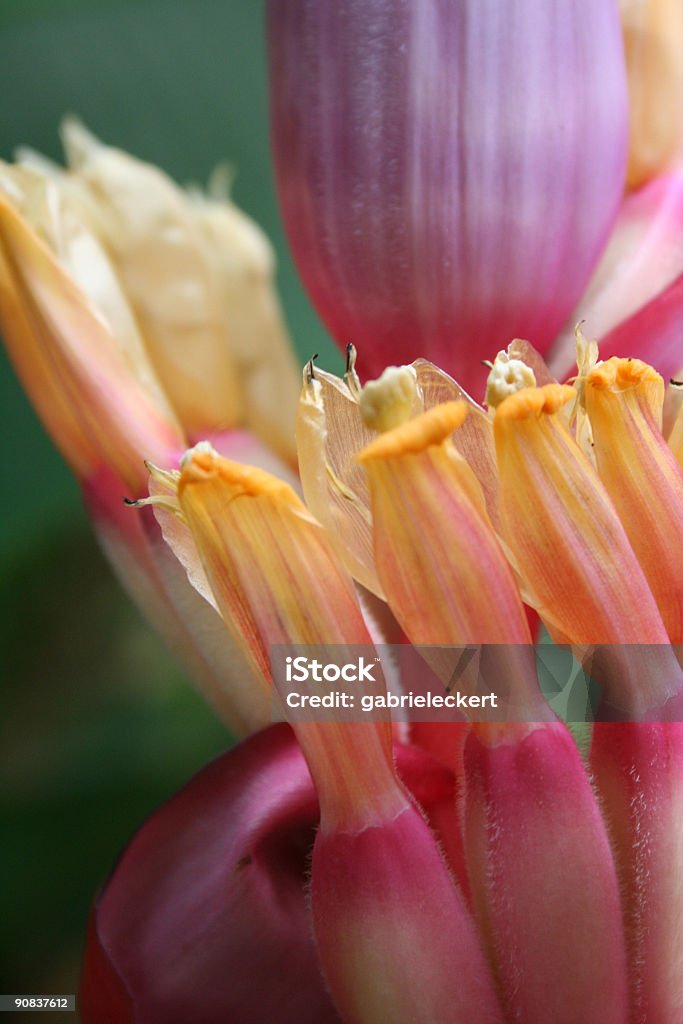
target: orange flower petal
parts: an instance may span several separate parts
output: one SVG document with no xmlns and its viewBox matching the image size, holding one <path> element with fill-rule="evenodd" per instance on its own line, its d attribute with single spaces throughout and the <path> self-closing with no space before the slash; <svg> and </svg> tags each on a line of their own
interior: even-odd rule
<svg viewBox="0 0 683 1024">
<path fill-rule="evenodd" d="M 372 502 L 375 548 L 378 570 L 391 606 L 411 641 L 418 643 L 528 643 L 530 638 L 520 598 L 509 568 L 487 520 L 480 489 L 472 471 L 448 440 L 451 434 L 464 422 L 468 407 L 462 403 L 446 403 L 377 438 L 358 455 L 359 461 L 367 470 Z"/>
<path fill-rule="evenodd" d="M 507 668 L 513 692 L 531 701 L 536 714 L 546 718 L 548 712 L 538 693 L 527 620 L 513 574 L 487 517 L 480 487 L 471 469 L 455 449 L 450 437 L 466 419 L 468 411 L 464 401 L 440 405 L 376 439 L 357 456 L 368 474 L 372 503 L 375 553 L 379 575 L 392 610 L 411 642 L 426 645 L 498 644 L 523 646 L 506 648 Z"/>
<path fill-rule="evenodd" d="M 672 643 L 683 643 L 683 549 L 680 542 L 683 535 L 683 473 L 661 432 L 664 385 L 662 378 L 649 366 L 641 361 L 612 358 L 594 367 L 585 381 L 585 401 L 592 428 L 598 473 L 616 509 L 653 594 Z"/>
<path fill-rule="evenodd" d="M 274 644 L 312 644 L 318 649 L 331 645 L 330 660 L 340 658 L 340 645 L 372 645 L 350 580 L 337 560 L 322 529 L 289 485 L 262 470 L 234 463 L 217 455 L 208 445 L 199 445 L 185 455 L 177 485 L 177 503 L 195 541 L 214 598 L 228 628 L 247 647 L 265 679 L 271 680 L 270 646 Z M 293 722 L 319 791 L 324 829 L 391 817 L 407 806 L 407 798 L 395 775 L 391 755 L 390 722 Z"/>
<path fill-rule="evenodd" d="M 569 403 L 577 398 L 573 387 L 549 384 L 541 388 L 521 391 L 502 402 L 495 415 L 494 428 L 500 476 L 501 513 L 505 540 L 513 554 L 538 611 L 554 634 L 577 644 L 636 643 L 668 643 L 668 639 L 658 609 L 611 501 L 588 459 L 577 446 L 566 425 Z"/>
</svg>

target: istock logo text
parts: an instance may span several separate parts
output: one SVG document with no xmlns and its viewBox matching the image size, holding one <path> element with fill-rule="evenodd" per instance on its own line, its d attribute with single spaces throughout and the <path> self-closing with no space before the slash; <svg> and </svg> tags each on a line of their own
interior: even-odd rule
<svg viewBox="0 0 683 1024">
<path fill-rule="evenodd" d="M 369 664 L 361 655 L 356 662 L 348 662 L 342 665 L 331 663 L 325 663 L 302 656 L 293 658 L 289 656 L 285 659 L 286 665 L 286 682 L 304 682 L 310 680 L 321 682 L 335 682 L 341 679 L 347 682 L 360 682 L 365 681 L 376 682 L 375 677 L 372 673 L 378 658 Z"/>
</svg>

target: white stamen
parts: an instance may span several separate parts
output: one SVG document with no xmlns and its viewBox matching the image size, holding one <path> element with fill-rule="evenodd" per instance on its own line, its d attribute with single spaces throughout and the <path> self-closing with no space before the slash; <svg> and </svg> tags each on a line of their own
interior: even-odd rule
<svg viewBox="0 0 683 1024">
<path fill-rule="evenodd" d="M 377 380 L 367 382 L 361 391 L 359 402 L 360 411 L 363 421 L 368 428 L 380 432 L 388 431 L 404 423 L 421 410 L 416 370 L 411 366 L 387 367 Z"/>
<path fill-rule="evenodd" d="M 496 409 L 504 399 L 524 388 L 536 386 L 536 380 L 533 370 L 520 359 L 510 357 L 508 353 L 500 350 L 494 361 L 487 379 L 485 402 L 489 409 Z"/>
</svg>

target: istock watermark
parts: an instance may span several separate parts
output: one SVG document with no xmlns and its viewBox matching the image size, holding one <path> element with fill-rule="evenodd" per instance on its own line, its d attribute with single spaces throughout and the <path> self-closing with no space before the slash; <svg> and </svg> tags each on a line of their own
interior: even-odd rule
<svg viewBox="0 0 683 1024">
<path fill-rule="evenodd" d="M 285 677 L 287 682 L 306 682 L 310 680 L 317 682 L 375 682 L 378 658 L 373 657 L 371 662 L 366 663 L 365 657 L 361 656 L 354 662 L 347 662 L 340 665 L 333 662 L 322 662 L 316 659 L 311 659 L 304 655 L 296 656 L 285 656 Z"/>
<path fill-rule="evenodd" d="M 360 721 L 369 719 L 457 721 L 479 716 L 496 718 L 501 708 L 499 685 L 492 685 L 482 670 L 481 649 L 473 647 L 452 648 L 387 645 L 375 648 L 337 645 L 273 646 L 271 657 L 272 672 L 280 710 L 292 721 Z"/>
<path fill-rule="evenodd" d="M 394 721 L 534 721 L 548 704 L 559 717 L 575 722 L 624 718 L 617 704 L 605 701 L 602 685 L 610 675 L 636 660 L 641 674 L 647 672 L 650 661 L 655 672 L 661 656 L 660 647 L 631 646 L 597 646 L 576 651 L 548 644 L 516 645 L 413 646 L 407 645 L 275 645 L 271 650 L 271 665 L 274 687 L 274 717 L 298 721 L 356 721 L 386 719 Z"/>
</svg>

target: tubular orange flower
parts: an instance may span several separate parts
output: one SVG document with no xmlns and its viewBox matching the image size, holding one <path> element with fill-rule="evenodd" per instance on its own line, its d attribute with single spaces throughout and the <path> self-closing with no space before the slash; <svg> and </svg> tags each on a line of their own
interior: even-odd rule
<svg viewBox="0 0 683 1024">
<path fill-rule="evenodd" d="M 153 457 L 162 458 L 183 440 L 178 424 L 147 360 L 144 350 L 113 275 L 102 289 L 119 313 L 118 336 L 108 320 L 104 322 L 47 246 L 29 226 L 6 195 L 0 195 L 0 230 L 2 238 L 0 273 L 2 328 L 21 376 L 35 394 L 38 407 L 73 469 L 82 479 L 94 476 L 100 465 L 109 465 L 128 487 L 137 487 L 143 475 L 141 452 L 147 449 Z M 106 256 L 93 237 L 84 232 L 75 238 L 78 229 L 69 219 L 69 211 L 55 212 L 42 181 L 31 174 L 3 178 L 20 208 L 32 206 L 46 212 L 40 228 L 55 247 L 61 242 L 58 233 L 62 224 L 65 248 L 90 244 L 90 273 L 98 276 L 98 259 L 105 274 L 109 268 Z M 60 382 L 60 388 L 52 387 L 54 379 Z"/>
<path fill-rule="evenodd" d="M 449 440 L 468 415 L 466 403 L 444 403 L 376 439 L 356 456 L 367 472 L 370 489 L 375 557 L 384 591 L 409 638 L 416 643 L 529 643 L 531 639 L 517 588 L 488 521 L 481 492 L 473 472 Z M 496 579 L 496 594 L 488 592 L 489 582 Z"/>
<path fill-rule="evenodd" d="M 572 438 L 567 422 L 577 395 L 570 386 L 549 385 L 538 389 L 524 389 L 504 401 L 496 412 L 494 425 L 501 486 L 500 495 L 503 532 L 542 616 L 561 638 L 578 643 L 658 643 L 667 639 L 657 608 L 615 510 L 589 460 Z"/>
<path fill-rule="evenodd" d="M 481 490 L 472 470 L 449 439 L 464 423 L 468 409 L 466 402 L 444 403 L 380 436 L 356 456 L 367 472 L 370 488 L 375 558 L 383 590 L 408 639 L 415 644 L 473 644 L 510 645 L 504 652 L 505 669 L 520 705 L 518 714 L 542 720 L 549 712 L 537 688 L 533 661 L 530 656 L 531 636 L 518 588 L 488 519 Z"/>
<path fill-rule="evenodd" d="M 661 432 L 665 382 L 650 367 L 638 360 L 620 360 L 613 358 L 594 368 L 586 379 L 584 392 L 587 410 L 592 426 L 598 472 L 618 513 L 654 596 L 671 642 L 677 644 L 683 643 L 683 553 L 679 542 L 683 532 L 683 474 Z"/>
<path fill-rule="evenodd" d="M 583 379 L 578 379 L 579 396 L 571 386 L 550 385 L 534 390 L 524 389 L 506 399 L 496 411 L 494 426 L 500 474 L 502 532 L 528 588 L 529 597 L 555 638 L 578 645 L 618 645 L 604 648 L 596 661 L 604 688 L 606 705 L 613 706 L 617 715 L 677 716 L 682 675 L 647 576 L 656 571 L 645 557 L 645 573 L 638 561 L 619 515 L 620 502 L 614 507 L 588 455 L 583 452 L 567 427 L 572 406 L 585 391 Z M 611 432 L 603 430 L 600 442 L 604 449 L 601 462 L 609 461 L 623 431 L 627 431 L 628 409 L 617 410 Z M 675 486 L 679 469 L 668 455 L 669 486 Z M 599 363 L 588 377 L 587 387 L 604 371 Z M 593 399 L 585 401 L 592 427 Z M 627 652 L 619 645 L 647 645 Z"/>
</svg>

